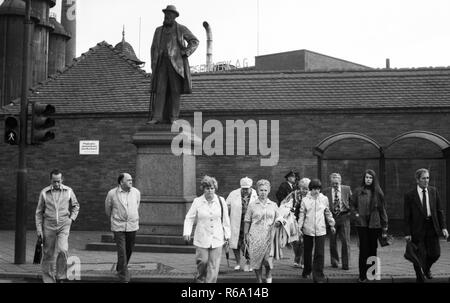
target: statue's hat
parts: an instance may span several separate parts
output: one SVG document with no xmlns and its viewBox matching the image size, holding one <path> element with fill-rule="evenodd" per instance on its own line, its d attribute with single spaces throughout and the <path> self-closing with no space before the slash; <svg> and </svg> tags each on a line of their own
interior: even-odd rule
<svg viewBox="0 0 450 303">
<path fill-rule="evenodd" d="M 179 14 L 179 13 L 174 5 L 169 5 L 166 7 L 167 8 L 162 10 L 165 14 L 167 11 L 171 11 L 174 12 L 177 16 L 178 18 Z"/>
</svg>

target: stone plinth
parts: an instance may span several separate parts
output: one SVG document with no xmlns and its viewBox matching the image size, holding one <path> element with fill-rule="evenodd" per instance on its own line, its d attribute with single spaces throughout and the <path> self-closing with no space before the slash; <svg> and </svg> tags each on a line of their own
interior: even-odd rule
<svg viewBox="0 0 450 303">
<path fill-rule="evenodd" d="M 171 148 L 172 140 L 179 133 L 171 133 L 171 125 L 148 125 L 141 128 L 133 137 L 133 142 L 137 147 L 137 164 L 135 180 L 135 187 L 141 191 L 140 219 L 140 229 L 139 233 L 144 234 L 182 236 L 184 218 L 196 194 L 196 173 L 195 156 L 185 153 L 179 156 L 174 155 Z"/>
</svg>

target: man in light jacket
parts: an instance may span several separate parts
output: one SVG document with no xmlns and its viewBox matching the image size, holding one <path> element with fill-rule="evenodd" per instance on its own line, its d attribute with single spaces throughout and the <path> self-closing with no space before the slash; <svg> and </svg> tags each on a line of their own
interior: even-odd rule
<svg viewBox="0 0 450 303">
<path fill-rule="evenodd" d="M 253 182 L 251 178 L 245 177 L 240 180 L 240 188 L 235 190 L 230 193 L 226 200 L 230 215 L 231 227 L 231 231 L 230 246 L 233 250 L 237 264 L 234 269 L 236 270 L 240 270 L 240 255 L 241 251 L 246 259 L 246 263 L 244 267 L 245 272 L 251 271 L 250 267 L 248 251 L 245 249 L 244 238 L 244 218 L 249 204 L 254 202 L 257 198 L 257 193 L 252 187 Z"/>
<path fill-rule="evenodd" d="M 105 202 L 105 207 L 106 215 L 110 218 L 111 226 L 111 230 L 114 234 L 115 241 L 117 246 L 117 253 L 118 259 L 116 268 L 120 282 L 128 283 L 130 280 L 130 276 L 128 270 L 128 265 L 134 246 L 136 233 L 139 228 L 139 208 L 141 196 L 140 191 L 132 186 L 132 178 L 130 174 L 126 173 L 121 173 L 118 178 L 118 187 L 111 189 L 108 193 Z"/>
<path fill-rule="evenodd" d="M 67 267 L 68 239 L 72 223 L 76 220 L 80 208 L 76 196 L 71 188 L 62 184 L 63 181 L 62 174 L 59 170 L 53 170 L 50 174 L 51 185 L 43 189 L 40 194 L 35 216 L 37 235 L 43 239 L 43 243 L 42 276 L 44 283 L 53 283 L 62 281 L 67 279 Z"/>
</svg>

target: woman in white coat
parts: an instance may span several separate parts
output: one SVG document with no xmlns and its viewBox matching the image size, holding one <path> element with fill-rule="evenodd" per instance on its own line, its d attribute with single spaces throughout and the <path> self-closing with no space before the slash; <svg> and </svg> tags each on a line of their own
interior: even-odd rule
<svg viewBox="0 0 450 303">
<path fill-rule="evenodd" d="M 226 202 L 228 206 L 230 215 L 230 230 L 231 228 L 230 246 L 233 250 L 235 256 L 236 262 L 235 270 L 240 270 L 241 250 L 246 260 L 246 263 L 243 270 L 247 272 L 251 271 L 248 250 L 244 242 L 244 219 L 248 206 L 258 198 L 256 191 L 252 187 L 253 183 L 252 179 L 245 177 L 240 180 L 240 188 L 231 192 L 227 198 Z"/>
<path fill-rule="evenodd" d="M 196 224 L 193 243 L 196 247 L 196 255 L 197 273 L 195 278 L 197 283 L 216 283 L 219 271 L 222 252 L 222 246 L 230 239 L 230 222 L 225 199 L 215 194 L 218 187 L 216 179 L 212 177 L 206 176 L 202 179 L 200 187 L 204 193 L 202 196 L 195 198 L 185 218 L 183 236 L 186 241 L 190 241 L 193 225 Z"/>
</svg>

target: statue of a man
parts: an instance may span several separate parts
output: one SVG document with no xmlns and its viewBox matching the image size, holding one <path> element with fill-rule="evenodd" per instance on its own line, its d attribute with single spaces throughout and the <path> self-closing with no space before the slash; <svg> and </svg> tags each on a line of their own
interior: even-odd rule
<svg viewBox="0 0 450 303">
<path fill-rule="evenodd" d="M 188 94 L 192 92 L 192 88 L 189 65 L 187 58 L 198 48 L 199 41 L 191 32 L 188 28 L 180 24 L 175 21 L 179 14 L 175 6 L 169 5 L 163 11 L 165 16 L 163 26 L 157 28 L 154 34 L 151 50 L 151 66 L 152 70 L 151 97 L 151 119 L 148 124 L 171 123 L 178 119 L 180 108 L 180 94 Z"/>
</svg>

